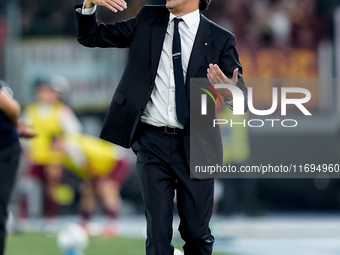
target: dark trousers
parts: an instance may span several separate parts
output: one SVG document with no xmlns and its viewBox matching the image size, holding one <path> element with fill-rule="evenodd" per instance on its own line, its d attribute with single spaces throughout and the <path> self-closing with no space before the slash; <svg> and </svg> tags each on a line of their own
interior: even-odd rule
<svg viewBox="0 0 340 255">
<path fill-rule="evenodd" d="M 7 209 L 14 183 L 18 165 L 20 157 L 21 150 L 19 142 L 16 142 L 5 148 L 0 148 L 0 255 L 4 254 L 5 241 L 6 237 L 6 227 L 7 213 Z"/>
<path fill-rule="evenodd" d="M 184 150 L 183 137 L 179 135 L 168 134 L 163 131 L 143 127 L 141 134 L 133 144 L 132 148 L 137 155 L 137 167 L 139 174 L 141 183 L 143 200 L 146 208 L 147 231 L 146 252 L 147 255 L 173 255 L 174 249 L 171 242 L 172 238 L 173 203 L 174 191 L 177 190 L 177 202 L 180 221 L 179 231 L 185 243 L 183 247 L 185 255 L 210 255 L 212 251 L 214 239 L 209 228 L 209 221 L 211 217 L 213 209 L 213 201 L 214 183 L 213 179 L 205 180 L 190 179 L 189 167 L 185 157 Z"/>
</svg>

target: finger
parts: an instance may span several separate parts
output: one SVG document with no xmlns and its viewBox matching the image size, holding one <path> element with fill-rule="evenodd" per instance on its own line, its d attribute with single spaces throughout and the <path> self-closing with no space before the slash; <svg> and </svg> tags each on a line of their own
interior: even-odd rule
<svg viewBox="0 0 340 255">
<path fill-rule="evenodd" d="M 214 77 L 214 73 L 212 69 L 210 68 L 208 68 L 207 70 L 208 78 L 209 76 L 212 80 Z"/>
<path fill-rule="evenodd" d="M 212 77 L 217 78 L 218 78 L 218 74 L 217 73 L 214 65 L 212 64 L 209 65 L 209 70 Z"/>
<path fill-rule="evenodd" d="M 207 72 L 207 76 L 209 80 L 209 81 L 213 86 L 214 88 L 215 82 L 216 81 L 214 81 L 212 76 L 211 75 L 210 69 L 206 70 L 209 72 Z"/>
<path fill-rule="evenodd" d="M 109 0 L 111 2 L 110 4 L 115 7 L 116 6 L 123 9 L 123 10 L 127 8 L 127 3 L 123 0 Z"/>
<path fill-rule="evenodd" d="M 112 6 L 118 10 L 121 11 L 125 10 L 124 9 L 124 8 L 115 3 L 113 3 Z"/>
<path fill-rule="evenodd" d="M 217 75 L 222 79 L 228 78 L 226 76 L 219 67 L 218 65 L 214 65 L 214 68 Z"/>
<path fill-rule="evenodd" d="M 116 3 L 121 5 L 122 6 L 127 6 L 127 4 L 125 0 L 112 0 L 110 1 L 115 1 Z"/>
<path fill-rule="evenodd" d="M 225 77 L 224 75 L 220 75 L 219 72 L 219 67 L 216 65 L 214 65 L 212 69 L 210 70 L 212 70 L 212 74 L 215 80 L 215 83 L 218 84 L 222 84 L 226 83 Z"/>
<path fill-rule="evenodd" d="M 238 73 L 239 69 L 237 68 L 236 68 L 233 73 L 233 79 L 237 81 L 238 79 Z"/>
<path fill-rule="evenodd" d="M 21 132 L 20 135 L 21 137 L 26 138 L 32 138 L 37 136 L 37 134 L 32 132 L 24 131 L 26 132 Z"/>
<path fill-rule="evenodd" d="M 109 4 L 116 9 L 122 11 L 125 9 L 126 9 L 127 5 L 125 1 L 117 0 L 109 0 L 107 1 L 108 3 Z"/>
<path fill-rule="evenodd" d="M 219 84 L 229 83 L 229 79 L 225 76 L 218 66 L 219 65 L 210 64 L 208 70 L 209 75 L 210 79 L 210 80 L 214 85 Z M 225 80 L 226 78 L 227 80 L 227 81 Z M 220 70 L 220 74 L 219 72 Z"/>
<path fill-rule="evenodd" d="M 209 68 L 208 69 L 208 77 L 210 81 L 212 84 L 216 84 L 217 83 L 216 79 L 216 75 L 214 73 L 213 69 Z"/>
<path fill-rule="evenodd" d="M 122 4 L 123 4 L 123 8 L 125 8 L 126 10 L 127 6 L 127 2 L 123 0 L 121 0 Z"/>
<path fill-rule="evenodd" d="M 119 5 L 114 1 L 110 0 L 108 0 L 107 3 L 109 5 L 118 11 L 119 9 L 119 11 L 123 11 L 125 9 Z"/>
<path fill-rule="evenodd" d="M 211 74 L 209 69 L 208 68 L 207 75 L 208 79 L 211 80 L 212 80 Z"/>
<path fill-rule="evenodd" d="M 119 11 L 117 9 L 113 7 L 109 4 L 108 3 L 104 3 L 104 6 L 114 12 L 116 13 Z"/>
<path fill-rule="evenodd" d="M 218 65 L 217 64 L 209 66 L 212 68 L 210 68 L 215 80 L 216 85 L 217 84 L 222 84 L 227 83 L 229 82 L 224 79 L 227 78 L 220 69 Z"/>
</svg>

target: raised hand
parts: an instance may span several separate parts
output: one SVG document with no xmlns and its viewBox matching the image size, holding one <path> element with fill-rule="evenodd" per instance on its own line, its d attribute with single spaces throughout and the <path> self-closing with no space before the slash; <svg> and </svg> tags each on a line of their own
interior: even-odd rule
<svg viewBox="0 0 340 255">
<path fill-rule="evenodd" d="M 210 64 L 208 69 L 207 70 L 207 76 L 211 84 L 215 87 L 216 84 L 221 84 L 236 85 L 238 81 L 238 71 L 239 69 L 237 68 L 234 70 L 232 79 L 229 79 L 221 70 L 217 64 Z M 216 89 L 217 92 L 227 100 L 229 101 L 233 99 L 233 96 L 229 89 L 225 88 L 220 88 L 222 89 Z"/>
<path fill-rule="evenodd" d="M 126 9 L 127 7 L 127 3 L 123 0 L 87 0 L 86 5 L 85 3 L 85 8 L 91 8 L 95 6 L 96 5 L 103 6 L 109 9 L 114 12 L 122 11 Z"/>
</svg>

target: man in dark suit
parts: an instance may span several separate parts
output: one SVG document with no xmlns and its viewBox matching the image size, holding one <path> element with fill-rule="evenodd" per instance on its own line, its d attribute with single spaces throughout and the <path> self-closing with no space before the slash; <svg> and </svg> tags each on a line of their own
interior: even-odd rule
<svg viewBox="0 0 340 255">
<path fill-rule="evenodd" d="M 76 8 L 78 27 L 78 41 L 83 45 L 89 47 L 111 47 L 130 48 L 127 64 L 120 82 L 115 92 L 102 129 L 101 138 L 127 148 L 131 147 L 137 155 L 137 166 L 141 182 L 142 194 L 146 209 L 147 229 L 147 238 L 146 247 L 147 255 L 172 255 L 174 250 L 171 242 L 172 234 L 173 200 L 175 190 L 177 190 L 178 212 L 181 220 L 179 230 L 185 244 L 183 248 L 186 255 L 211 254 L 214 240 L 209 228 L 209 221 L 212 214 L 213 202 L 213 178 L 200 180 L 190 177 L 190 133 L 189 108 L 190 78 L 209 78 L 212 85 L 225 83 L 240 87 L 246 98 L 247 90 L 242 80 L 242 70 L 235 47 L 235 37 L 229 32 L 210 21 L 199 12 L 208 8 L 210 0 L 166 0 L 166 6 L 144 6 L 135 18 L 111 24 L 97 24 L 95 12 L 96 5 L 104 6 L 115 12 L 125 10 L 127 6 L 124 0 L 88 0 Z M 209 162 L 215 165 L 222 162 L 222 146 L 219 128 L 206 128 L 209 139 L 197 139 L 197 148 L 204 147 L 212 152 L 202 162 Z M 232 93 L 227 89 L 217 90 L 224 98 L 228 106 L 232 108 Z"/>
</svg>

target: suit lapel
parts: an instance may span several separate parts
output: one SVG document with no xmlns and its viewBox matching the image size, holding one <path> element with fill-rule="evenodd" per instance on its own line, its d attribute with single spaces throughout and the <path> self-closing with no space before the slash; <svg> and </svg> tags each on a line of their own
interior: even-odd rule
<svg viewBox="0 0 340 255">
<path fill-rule="evenodd" d="M 211 32 L 208 20 L 207 21 L 206 17 L 201 14 L 200 17 L 200 22 L 193 47 L 188 66 L 187 74 L 186 79 L 186 91 L 189 99 L 189 97 L 190 89 L 188 85 L 190 85 L 190 78 L 193 78 L 197 72 L 200 66 L 202 61 L 206 55 L 210 46 L 211 38 L 210 39 Z"/>
<path fill-rule="evenodd" d="M 169 11 L 165 8 L 164 12 L 160 12 L 156 18 L 155 19 L 153 23 L 151 38 L 151 60 L 152 78 L 154 81 L 156 74 L 161 54 L 165 36 L 169 20 Z"/>
</svg>

